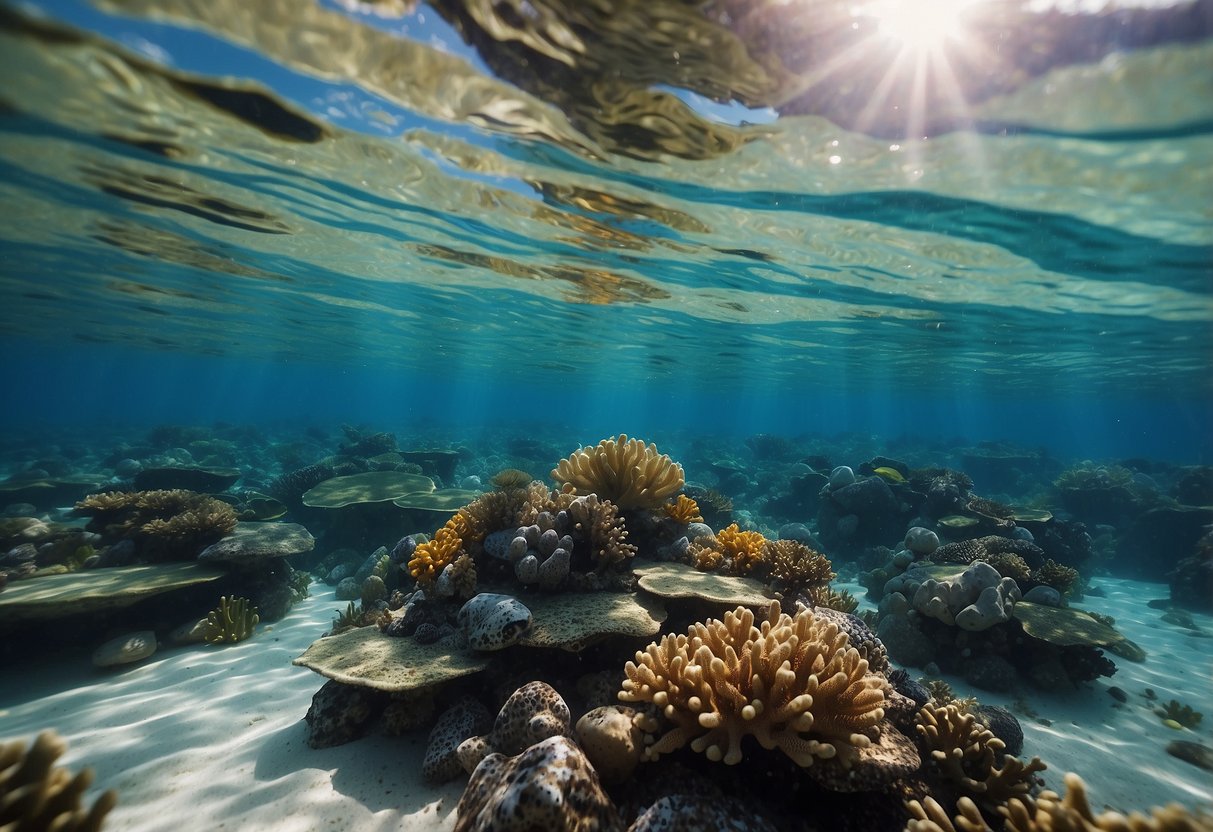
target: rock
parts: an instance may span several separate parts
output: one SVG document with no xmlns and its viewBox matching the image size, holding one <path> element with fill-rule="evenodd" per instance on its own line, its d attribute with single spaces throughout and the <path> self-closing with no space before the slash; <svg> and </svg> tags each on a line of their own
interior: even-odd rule
<svg viewBox="0 0 1213 832">
<path fill-rule="evenodd" d="M 458 746 L 457 755 L 464 770 L 470 774 L 489 753 L 497 753 L 512 756 L 520 753 L 528 747 L 550 737 L 568 735 L 570 728 L 571 714 L 567 705 L 557 691 L 545 682 L 532 681 L 517 689 L 507 700 L 497 715 L 491 732 L 486 736 L 469 738 Z"/>
<path fill-rule="evenodd" d="M 836 490 L 856 482 L 856 476 L 853 470 L 848 466 L 837 466 L 832 470 L 829 476 L 829 486 L 832 490 Z"/>
<path fill-rule="evenodd" d="M 1168 754 L 1193 765 L 1208 771 L 1213 771 L 1213 749 L 1200 743 L 1188 741 L 1177 740 L 1168 743 L 1165 750 Z"/>
<path fill-rule="evenodd" d="M 477 700 L 469 696 L 462 696 L 439 717 L 430 733 L 426 751 L 422 764 L 423 778 L 430 783 L 443 783 L 458 777 L 463 771 L 456 752 L 462 742 L 489 729 L 491 720 L 488 710 Z"/>
<path fill-rule="evenodd" d="M 200 562 L 221 562 L 239 564 L 259 563 L 268 560 L 287 557 L 311 551 L 314 547 L 314 538 L 303 526 L 295 523 L 265 522 L 250 522 L 240 521 L 231 534 L 206 548 L 197 557 Z"/>
<path fill-rule="evenodd" d="M 107 667 L 138 662 L 152 655 L 157 647 L 156 637 L 154 631 L 137 631 L 110 640 L 98 647 L 92 654 L 92 663 L 98 667 Z"/>
<path fill-rule="evenodd" d="M 1050 606 L 1061 607 L 1061 595 L 1056 589 L 1050 586 L 1043 585 L 1039 585 L 1032 588 L 1024 594 L 1022 600 L 1030 602 Z"/>
<path fill-rule="evenodd" d="M 788 523 L 781 526 L 778 531 L 778 538 L 781 540 L 793 540 L 804 544 L 816 549 L 818 545 L 814 539 L 811 531 L 804 523 Z"/>
<path fill-rule="evenodd" d="M 627 832 L 688 832 L 692 830 L 712 830 L 716 832 L 774 832 L 777 828 L 764 818 L 755 815 L 753 806 L 729 798 L 713 795 L 674 794 L 663 796 L 646 809 L 629 828 Z"/>
<path fill-rule="evenodd" d="M 208 619 L 204 617 L 193 621 L 189 621 L 174 629 L 169 637 L 171 642 L 178 645 L 199 644 L 204 642 L 208 623 Z"/>
<path fill-rule="evenodd" d="M 491 593 L 480 593 L 465 603 L 458 613 L 457 621 L 465 632 L 471 649 L 489 651 L 502 649 L 515 643 L 530 626 L 532 618 L 530 610 L 518 600 L 510 596 Z"/>
<path fill-rule="evenodd" d="M 986 654 L 966 661 L 962 667 L 963 678 L 972 685 L 983 690 L 1004 692 L 1013 688 L 1018 681 L 1018 675 L 1014 667 L 1005 659 L 998 655 Z"/>
<path fill-rule="evenodd" d="M 458 805 L 455 832 L 529 832 L 533 830 L 579 830 L 583 832 L 623 832 L 625 827 L 616 809 L 602 789 L 598 776 L 583 752 L 568 737 L 556 736 L 533 745 L 513 759 L 497 753 L 488 755 L 475 770 Z"/>
<path fill-rule="evenodd" d="M 917 555 L 929 555 L 939 548 L 940 542 L 938 535 L 932 530 L 916 525 L 908 530 L 904 539 L 904 547 Z"/>
<path fill-rule="evenodd" d="M 305 717 L 308 727 L 308 745 L 313 748 L 325 748 L 347 743 L 363 735 L 373 719 L 384 706 L 384 696 L 370 689 L 344 684 L 331 680 L 324 684 L 314 696 Z"/>
<path fill-rule="evenodd" d="M 969 631 L 979 631 L 1010 620 L 1013 605 L 1020 597 L 1018 586 L 1012 578 L 1002 578 L 996 586 L 986 587 L 974 602 L 957 613 L 955 619 L 957 626 Z"/>
<path fill-rule="evenodd" d="M 581 747 L 604 783 L 622 783 L 630 777 L 640 761 L 643 749 L 643 733 L 634 721 L 638 712 L 633 708 L 620 705 L 609 705 L 596 708 L 583 715 L 576 725 L 576 736 Z"/>
<path fill-rule="evenodd" d="M 361 596 L 361 585 L 356 577 L 345 577 L 336 585 L 335 596 L 336 600 L 345 601 L 359 600 Z"/>
<path fill-rule="evenodd" d="M 932 640 L 920 631 L 908 617 L 903 615 L 888 615 L 880 621 L 877 628 L 877 636 L 884 645 L 889 657 L 899 664 L 914 667 L 924 667 L 934 659 L 935 646 Z"/>
<path fill-rule="evenodd" d="M 1024 735 L 1018 719 L 1007 709 L 1001 706 L 985 704 L 977 704 L 969 711 L 996 736 L 1005 746 L 1005 753 L 1011 756 L 1019 756 L 1023 749 Z"/>
</svg>

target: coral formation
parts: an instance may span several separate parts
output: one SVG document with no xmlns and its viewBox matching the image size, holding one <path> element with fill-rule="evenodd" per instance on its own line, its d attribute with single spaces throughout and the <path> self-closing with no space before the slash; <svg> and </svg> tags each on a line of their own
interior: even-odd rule
<svg viewBox="0 0 1213 832">
<path fill-rule="evenodd" d="M 609 500 L 623 510 L 638 508 L 657 509 L 669 498 L 681 490 L 685 482 L 683 467 L 672 461 L 668 455 L 660 454 L 655 446 L 622 434 L 617 439 L 603 439 L 595 446 L 585 446 L 557 464 L 550 475 L 560 484 L 582 494 L 597 494 L 600 499 Z"/>
<path fill-rule="evenodd" d="M 991 557 L 1001 554 L 1018 554 L 1030 567 L 1039 568 L 1045 560 L 1044 550 L 1029 541 L 992 535 L 982 537 L 947 544 L 938 548 L 931 556 L 931 562 L 968 564 L 976 560 L 984 560 L 988 562 Z"/>
<path fill-rule="evenodd" d="M 28 748 L 24 743 L 17 741 L 0 744 L 0 827 L 9 832 L 33 832 L 37 830 L 55 830 L 59 832 L 93 832 L 100 829 L 106 816 L 118 801 L 113 790 L 102 793 L 90 808 L 86 809 L 80 805 L 81 796 L 93 781 L 91 769 L 84 769 L 74 776 L 66 769 L 54 766 L 54 761 L 67 750 L 67 743 L 52 731 L 43 731 Z"/>
<path fill-rule="evenodd" d="M 872 741 L 875 728 L 884 716 L 884 679 L 873 673 L 836 624 L 819 618 L 805 608 L 792 617 L 783 613 L 774 601 L 767 619 L 756 628 L 754 613 L 740 606 L 720 619 L 691 625 L 686 634 L 668 635 L 625 664 L 626 678 L 618 698 L 625 702 L 653 702 L 674 727 L 662 734 L 644 751 L 648 760 L 687 744 L 712 760 L 734 765 L 742 760 L 741 738 L 752 734 L 765 749 L 779 749 L 799 765 L 810 766 L 817 759 L 836 758 L 847 768 Z M 642 727 L 651 735 L 661 729 L 651 721 Z"/>
<path fill-rule="evenodd" d="M 662 507 L 667 516 L 680 523 L 704 522 L 697 502 L 684 494 L 680 494 L 674 503 L 665 503 Z"/>
<path fill-rule="evenodd" d="M 204 640 L 213 644 L 238 642 L 250 638 L 259 620 L 256 607 L 251 607 L 247 598 L 231 597 L 222 596 L 217 608 L 208 613 L 204 633 Z"/>
<path fill-rule="evenodd" d="M 554 736 L 567 736 L 570 732 L 571 713 L 566 703 L 555 689 L 542 681 L 533 681 L 524 685 L 511 694 L 498 713 L 491 732 L 484 736 L 470 736 L 459 744 L 456 754 L 463 769 L 470 774 L 485 757 L 492 753 L 514 756 L 536 743 Z"/>
<path fill-rule="evenodd" d="M 531 483 L 533 479 L 529 473 L 515 468 L 508 468 L 500 471 L 492 477 L 490 481 L 495 487 L 506 491 L 520 489 L 524 488 Z"/>
<path fill-rule="evenodd" d="M 133 540 L 141 554 L 151 560 L 191 559 L 204 547 L 216 542 L 235 529 L 237 521 L 236 513 L 230 505 L 212 497 L 178 489 L 170 490 L 125 492 L 113 491 L 89 495 L 75 505 L 75 513 L 91 516 L 87 528 L 102 535 L 103 540 L 110 543 L 125 539 Z"/>
<path fill-rule="evenodd" d="M 419 584 L 424 585 L 433 583 L 445 566 L 455 560 L 463 551 L 463 538 L 471 533 L 467 517 L 461 513 L 451 518 L 443 527 L 437 530 L 432 540 L 419 544 L 414 551 L 412 558 L 407 565 L 408 572 Z"/>
<path fill-rule="evenodd" d="M 1063 596 L 1070 592 L 1077 587 L 1079 580 L 1079 574 L 1076 569 L 1056 563 L 1051 559 L 1046 559 L 1043 564 L 1039 567 L 1032 577 L 1037 582 L 1054 588 Z"/>
</svg>

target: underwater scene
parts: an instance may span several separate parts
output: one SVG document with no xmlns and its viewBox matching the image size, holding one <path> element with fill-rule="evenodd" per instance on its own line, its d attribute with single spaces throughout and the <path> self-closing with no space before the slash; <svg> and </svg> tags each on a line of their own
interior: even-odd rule
<svg viewBox="0 0 1213 832">
<path fill-rule="evenodd" d="M 392 830 L 642 832 L 1213 832 L 1213 0 L 0 0 L 0 349 L 0 830 Z"/>
</svg>

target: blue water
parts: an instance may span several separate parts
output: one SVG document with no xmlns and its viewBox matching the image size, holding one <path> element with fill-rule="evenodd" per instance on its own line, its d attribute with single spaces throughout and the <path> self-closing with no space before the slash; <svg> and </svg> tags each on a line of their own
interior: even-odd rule
<svg viewBox="0 0 1213 832">
<path fill-rule="evenodd" d="M 242 423 L 312 425 L 357 422 L 399 432 L 446 430 L 453 440 L 485 428 L 569 429 L 587 443 L 606 435 L 860 435 L 960 444 L 992 439 L 1048 449 L 1064 458 L 1150 456 L 1197 464 L 1213 456 L 1213 230 L 1207 210 L 1213 144 L 1208 41 L 1190 37 L 1106 58 L 1095 73 L 1063 66 L 1008 98 L 973 106 L 972 127 L 898 137 L 813 115 L 779 115 L 768 105 L 670 79 L 652 88 L 679 95 L 691 134 L 715 129 L 732 151 L 652 153 L 638 135 L 562 123 L 549 104 L 494 77 L 494 62 L 430 7 L 400 19 L 323 3 L 302 23 L 351 38 L 318 52 L 276 40 L 268 10 L 259 27 L 185 4 L 38 2 L 8 8 L 0 163 L 6 205 L 0 249 L 6 400 L 0 425 L 30 434 L 42 426 Z M 387 45 L 411 44 L 410 78 Z M 492 119 L 489 94 L 517 96 Z M 421 77 L 432 66 L 450 89 Z"/>
</svg>

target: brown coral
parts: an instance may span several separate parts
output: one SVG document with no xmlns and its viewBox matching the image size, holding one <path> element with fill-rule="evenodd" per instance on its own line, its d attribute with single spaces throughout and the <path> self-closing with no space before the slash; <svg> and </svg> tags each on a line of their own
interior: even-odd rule
<svg viewBox="0 0 1213 832">
<path fill-rule="evenodd" d="M 230 505 L 212 497 L 181 489 L 127 492 L 105 492 L 87 496 L 76 504 L 75 513 L 92 516 L 87 529 L 100 533 L 108 543 L 127 538 L 133 540 L 143 555 L 158 560 L 191 558 L 201 549 L 219 540 L 234 530 L 237 522 L 236 512 Z"/>
<path fill-rule="evenodd" d="M 998 809 L 1004 820 L 1000 826 L 1007 832 L 1208 832 L 1213 829 L 1213 817 L 1206 812 L 1193 813 L 1178 804 L 1153 808 L 1149 816 L 1134 811 L 1127 816 L 1110 810 L 1097 816 L 1091 810 L 1082 779 L 1077 774 L 1067 773 L 1064 778 L 1066 793 L 1063 797 L 1052 791 L 1044 791 L 1035 799 L 1028 797 L 1013 798 Z M 951 818 L 941 804 L 931 796 L 922 801 L 912 800 L 905 804 L 911 816 L 904 832 L 990 832 L 991 828 L 973 801 L 963 796 L 957 803 L 958 814 Z"/>
<path fill-rule="evenodd" d="M 550 475 L 561 485 L 582 494 L 595 494 L 624 510 L 639 508 L 659 508 L 664 502 L 682 489 L 685 479 L 682 466 L 672 461 L 668 455 L 659 454 L 655 446 L 622 434 L 616 439 L 604 439 L 595 446 L 585 446 L 557 464 Z"/>
<path fill-rule="evenodd" d="M 1036 581 L 1054 588 L 1063 595 L 1073 589 L 1079 580 L 1079 573 L 1076 569 L 1056 563 L 1051 559 L 1046 559 L 1033 577 Z"/>
<path fill-rule="evenodd" d="M 0 828 L 21 832 L 25 830 L 60 830 L 64 832 L 89 832 L 100 829 L 105 817 L 116 803 L 116 794 L 112 790 L 104 792 L 88 810 L 80 806 L 80 799 L 93 780 L 92 770 L 86 768 L 74 776 L 64 768 L 55 767 L 53 762 L 67 750 L 67 743 L 51 730 L 40 733 L 28 749 L 23 742 L 0 743 Z"/>
<path fill-rule="evenodd" d="M 627 542 L 628 533 L 616 506 L 594 494 L 571 500 L 567 507 L 568 514 L 574 522 L 576 529 L 589 539 L 591 556 L 596 566 L 594 570 L 601 573 L 628 564 L 637 551 L 637 547 Z"/>
<path fill-rule="evenodd" d="M 507 468 L 500 471 L 491 478 L 491 482 L 496 487 L 505 491 L 521 489 L 529 485 L 533 479 L 530 474 L 519 469 L 511 468 Z"/>
<path fill-rule="evenodd" d="M 770 541 L 766 556 L 769 573 L 768 579 L 780 590 L 790 595 L 806 592 L 826 585 L 836 577 L 830 561 L 825 556 L 799 541 L 791 540 Z"/>
<path fill-rule="evenodd" d="M 849 767 L 861 749 L 870 746 L 877 726 L 884 716 L 883 678 L 868 672 L 868 666 L 837 626 L 804 608 L 793 617 L 783 614 L 775 601 L 766 620 L 757 628 L 753 611 L 740 607 L 717 620 L 693 624 L 684 635 L 668 635 L 626 663 L 621 701 L 654 703 L 673 726 L 645 749 L 648 760 L 687 744 L 712 760 L 734 765 L 742 760 L 741 737 L 752 734 L 765 749 L 779 749 L 800 766 L 811 766 L 816 759 L 836 758 L 843 767 Z M 660 729 L 650 721 L 642 726 L 649 735 Z"/>
<path fill-rule="evenodd" d="M 1045 770 L 1045 764 L 1035 757 L 1026 763 L 1005 753 L 1005 744 L 976 719 L 975 715 L 963 711 L 955 705 L 933 705 L 929 703 L 918 712 L 916 726 L 923 748 L 941 775 L 955 784 L 991 812 L 1011 799 L 1028 796 L 1035 783 L 1035 773 Z"/>
<path fill-rule="evenodd" d="M 697 538 L 688 549 L 688 557 L 701 571 L 719 570 L 727 574 L 746 575 L 766 561 L 768 541 L 761 533 L 753 531 L 741 531 L 738 525 L 734 523 L 717 533 L 714 539 L 709 537 Z"/>
<path fill-rule="evenodd" d="M 667 516 L 680 523 L 704 522 L 697 502 L 684 494 L 680 494 L 674 503 L 666 503 L 662 507 Z"/>
</svg>

